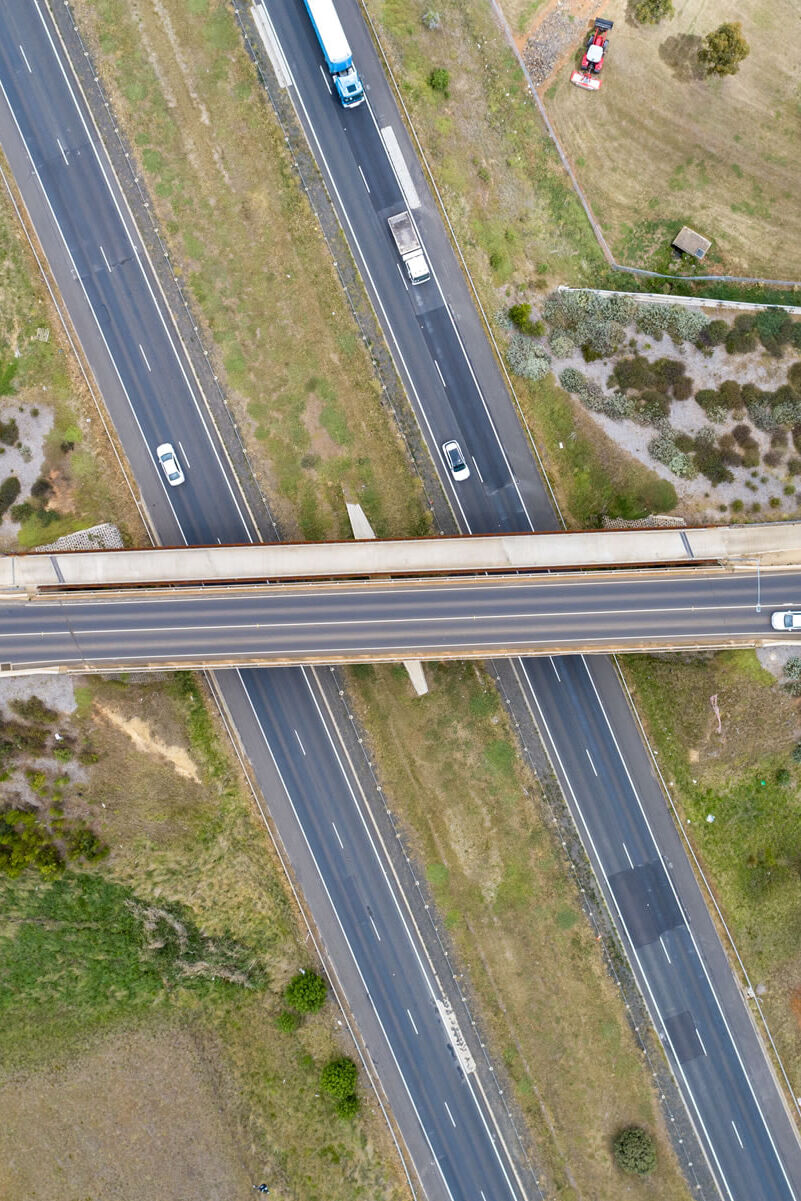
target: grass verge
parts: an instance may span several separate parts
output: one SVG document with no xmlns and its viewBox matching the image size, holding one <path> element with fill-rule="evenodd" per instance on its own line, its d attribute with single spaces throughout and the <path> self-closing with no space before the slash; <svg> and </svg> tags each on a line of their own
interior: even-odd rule
<svg viewBox="0 0 801 1201">
<path fill-rule="evenodd" d="M 310 966 L 307 949 L 267 835 L 226 756 L 195 680 L 180 675 L 168 683 L 83 680 L 76 713 L 65 718 L 48 709 L 27 719 L 28 738 L 21 737 L 17 719 L 6 761 L 6 796 L 34 779 L 37 803 L 90 822 L 111 851 L 95 868 L 72 867 L 49 881 L 27 873 L 0 881 L 3 915 L 0 927 L 0 1096 L 24 1080 L 26 1100 L 16 1099 L 13 1121 L 24 1111 L 33 1127 L 52 1121 L 53 1076 L 84 1075 L 84 1108 L 57 1153 L 50 1146 L 37 1166 L 18 1151 L 0 1167 L 3 1196 L 45 1195 L 20 1191 L 22 1179 L 45 1191 L 58 1177 L 65 1195 L 142 1196 L 140 1188 L 120 1194 L 116 1157 L 156 1195 L 172 1201 L 186 1195 L 186 1179 L 175 1178 L 166 1151 L 159 1161 L 162 1176 L 154 1179 L 147 1149 L 152 1137 L 183 1163 L 185 1112 L 168 1112 L 156 1137 L 139 1103 L 118 1116 L 126 1135 L 119 1146 L 119 1127 L 105 1131 L 105 1111 L 96 1104 L 119 1057 L 135 1039 L 142 1068 L 167 1044 L 175 1070 L 200 1073 L 204 1100 L 199 1128 L 221 1119 L 232 1146 L 217 1200 L 230 1196 L 231 1181 L 268 1179 L 277 1198 L 399 1198 L 404 1194 L 385 1123 L 362 1087 L 362 1117 L 343 1122 L 319 1088 L 321 1066 L 344 1049 L 331 1003 L 287 1034 L 276 1026 L 286 983 L 299 966 Z M 170 1080 L 153 1071 L 145 1084 L 155 1110 L 174 1107 Z M 194 1170 L 204 1172 L 215 1147 L 198 1150 Z M 80 1147 L 88 1130 L 93 1152 Z M 35 779 L 23 770 L 34 761 Z M 109 1172 L 115 1187 L 102 1187 Z M 75 748 L 71 759 L 57 752 Z"/>
<path fill-rule="evenodd" d="M 676 656 L 660 659 L 632 656 L 624 660 L 624 670 L 688 832 L 707 872 L 755 987 L 791 1079 L 801 1081 L 801 828 L 801 770 L 790 754 L 799 737 L 799 707 L 761 667 L 754 651 L 731 651 L 693 662 Z M 720 731 L 712 701 L 720 712 Z"/>
<path fill-rule="evenodd" d="M 369 731 L 386 793 L 402 822 L 478 999 L 480 1012 L 515 1084 L 517 1099 L 535 1136 L 537 1163 L 546 1172 L 545 1192 L 562 1197 L 687 1197 L 687 1191 L 664 1131 L 659 1109 L 619 998 L 580 905 L 535 780 L 521 764 L 514 735 L 494 687 L 480 667 L 465 665 L 426 665 L 432 689 L 426 697 L 414 698 L 402 667 L 362 667 L 351 671 L 360 714 Z M 657 1134 L 660 1167 L 650 1181 L 636 1182 L 623 1177 L 612 1164 L 611 1141 L 619 1126 L 641 1122 Z"/>
</svg>

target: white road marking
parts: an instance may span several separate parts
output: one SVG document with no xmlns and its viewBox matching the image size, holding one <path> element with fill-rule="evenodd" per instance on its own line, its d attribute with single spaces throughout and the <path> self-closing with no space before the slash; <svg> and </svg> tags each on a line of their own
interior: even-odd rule
<svg viewBox="0 0 801 1201">
<path fill-rule="evenodd" d="M 59 138 L 57 136 L 56 140 L 61 153 L 66 165 L 69 165 L 69 161 L 65 150 Z"/>
<path fill-rule="evenodd" d="M 414 184 L 403 153 L 400 147 L 393 126 L 387 126 L 378 130 L 386 152 L 394 171 L 408 210 L 416 209 L 421 207 L 421 201 Z"/>
<path fill-rule="evenodd" d="M 300 748 L 304 756 L 306 756 L 306 752 L 297 729 L 293 729 Z"/>
<path fill-rule="evenodd" d="M 732 1119 L 731 1125 L 741 1149 L 744 1149 L 744 1145 L 738 1131 L 736 1125 Z"/>
<path fill-rule="evenodd" d="M 553 657 L 549 656 L 549 660 L 557 679 L 557 681 L 561 683 L 561 679 Z"/>
<path fill-rule="evenodd" d="M 182 457 L 187 467 L 191 468 L 191 464 L 183 446 L 179 439 L 178 445 L 180 449 Z"/>
<path fill-rule="evenodd" d="M 659 940 L 666 958 L 669 964 L 673 963 L 672 962 L 664 941 L 663 935 L 660 935 Z"/>
<path fill-rule="evenodd" d="M 593 772 L 596 777 L 598 777 L 598 773 L 591 756 L 589 749 L 585 748 L 585 752 Z"/>
<path fill-rule="evenodd" d="M 152 371 L 152 369 L 147 358 L 147 357 L 145 352 L 140 342 L 139 348 L 145 363 L 147 367 L 148 371 Z"/>
<path fill-rule="evenodd" d="M 102 244 L 101 243 L 99 247 L 105 264 L 108 271 L 111 272 L 112 269 Z"/>
<path fill-rule="evenodd" d="M 407 291 L 408 291 L 409 285 L 403 268 L 401 263 L 397 262 L 396 265 L 402 280 Z"/>
<path fill-rule="evenodd" d="M 707 1055 L 707 1052 L 699 1031 L 696 1026 L 696 1034 L 700 1045 L 705 1056 Z"/>
<path fill-rule="evenodd" d="M 483 485 L 484 482 L 483 477 L 480 469 L 475 457 L 471 455 L 472 460 L 477 473 L 480 480 Z"/>
<path fill-rule="evenodd" d="M 444 377 L 437 360 L 434 358 L 433 362 L 440 379 L 443 387 L 447 387 Z"/>
<path fill-rule="evenodd" d="M 336 837 L 341 849 L 344 850 L 344 845 L 334 822 L 332 820 L 332 827 L 334 831 Z"/>
<path fill-rule="evenodd" d="M 329 94 L 333 94 L 328 75 L 323 65 L 319 64 L 321 73 L 323 77 L 325 83 Z"/>
<path fill-rule="evenodd" d="M 23 47 L 20 43 L 19 48 L 21 54 L 29 73 L 32 73 L 32 69 L 25 52 Z"/>
<path fill-rule="evenodd" d="M 456 1127 L 456 1124 L 449 1107 L 446 1101 L 444 1104 L 447 1113 L 454 1128 Z"/>
<path fill-rule="evenodd" d="M 373 929 L 375 936 L 380 943 L 382 940 L 372 916 L 368 914 L 369 919 Z"/>
<path fill-rule="evenodd" d="M 406 1011 L 409 1018 L 411 1024 L 414 1030 L 415 1034 L 420 1035 L 418 1030 L 408 1007 Z"/>
<path fill-rule="evenodd" d="M 251 5 L 251 12 L 258 32 L 273 67 L 279 87 L 285 88 L 294 83 L 287 61 L 265 6 L 259 3 Z"/>
<path fill-rule="evenodd" d="M 623 848 L 628 861 L 631 868 L 634 869 L 634 864 L 631 857 L 627 847 L 625 843 L 623 843 Z"/>
<path fill-rule="evenodd" d="M 366 179 L 364 172 L 360 164 L 357 164 L 359 172 L 363 181 L 365 187 L 369 195 L 371 191 Z"/>
</svg>

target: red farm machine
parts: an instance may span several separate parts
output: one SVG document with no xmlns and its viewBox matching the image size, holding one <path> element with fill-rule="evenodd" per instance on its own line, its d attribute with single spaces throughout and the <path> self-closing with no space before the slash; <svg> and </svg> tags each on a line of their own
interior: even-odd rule
<svg viewBox="0 0 801 1201">
<path fill-rule="evenodd" d="M 599 90 L 601 85 L 601 74 L 605 59 L 605 55 L 609 40 L 609 32 L 613 27 L 613 21 L 601 18 L 596 18 L 592 30 L 589 34 L 580 65 L 571 75 L 571 82 L 576 85 L 586 90 L 595 91 Z"/>
</svg>

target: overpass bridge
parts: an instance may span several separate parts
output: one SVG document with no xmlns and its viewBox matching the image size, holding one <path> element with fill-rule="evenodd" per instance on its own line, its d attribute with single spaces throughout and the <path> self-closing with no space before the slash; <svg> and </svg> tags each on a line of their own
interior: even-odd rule
<svg viewBox="0 0 801 1201">
<path fill-rule="evenodd" d="M 566 535 L 534 535 L 357 543 L 24 555 L 0 559 L 0 672 L 12 673 L 306 664 L 635 651 L 764 645 L 793 638 L 770 628 L 773 609 L 801 606 L 801 522 L 753 527 Z M 605 566 L 617 555 L 628 559 L 626 568 Z M 559 559 L 573 561 L 572 570 L 552 570 Z"/>
</svg>

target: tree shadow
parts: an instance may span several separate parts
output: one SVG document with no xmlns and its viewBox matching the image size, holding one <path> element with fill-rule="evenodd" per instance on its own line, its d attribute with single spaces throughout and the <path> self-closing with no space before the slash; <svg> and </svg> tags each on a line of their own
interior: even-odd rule
<svg viewBox="0 0 801 1201">
<path fill-rule="evenodd" d="M 676 79 L 682 82 L 699 81 L 705 79 L 705 71 L 698 59 L 698 53 L 702 44 L 702 37 L 688 34 L 680 34 L 667 38 L 659 47 L 658 53 L 660 57 L 672 71 Z"/>
</svg>

